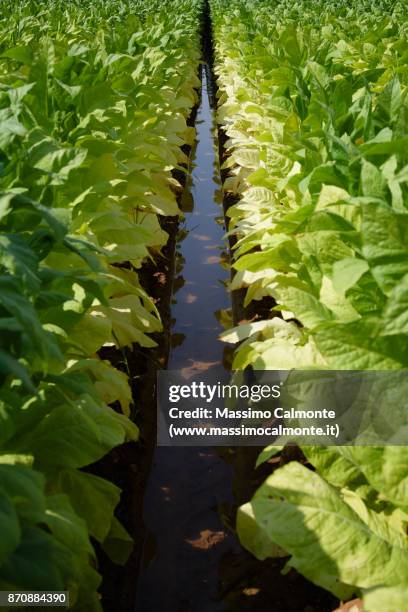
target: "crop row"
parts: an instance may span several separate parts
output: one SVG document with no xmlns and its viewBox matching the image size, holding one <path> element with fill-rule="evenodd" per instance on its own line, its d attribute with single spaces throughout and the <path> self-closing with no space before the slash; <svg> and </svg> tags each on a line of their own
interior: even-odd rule
<svg viewBox="0 0 408 612">
<path fill-rule="evenodd" d="M 185 122 L 196 99 L 200 1 L 117 0 L 65 1 L 5 0 L 0 9 L 0 331 L 0 589 L 70 590 L 71 605 L 88 611 L 101 608 L 96 594 L 100 579 L 91 538 L 98 541 L 115 562 L 124 562 L 133 543 L 113 514 L 121 492 L 113 483 L 81 470 L 126 440 L 137 440 L 138 430 L 129 418 L 133 401 L 127 376 L 97 354 L 101 347 L 154 346 L 149 334 L 161 329 L 158 312 L 139 282 L 137 270 L 166 244 L 167 234 L 161 229 L 160 216 L 179 214 L 175 195 L 180 187 L 171 172 L 186 160 L 181 148 L 195 136 Z"/>
<path fill-rule="evenodd" d="M 223 188 L 239 198 L 228 210 L 230 232 L 236 237 L 232 290 L 246 288 L 246 304 L 266 298 L 274 302 L 268 317 L 225 331 L 223 340 L 238 343 L 233 368 L 276 369 L 305 368 L 367 370 L 405 369 L 408 365 L 408 205 L 408 67 L 408 20 L 404 2 L 387 0 L 321 1 L 299 0 L 210 0 L 219 98 L 218 121 L 227 134 L 225 167 L 230 171 Z M 408 500 L 408 447 L 303 447 L 303 451 L 314 470 L 294 461 L 276 470 L 237 515 L 241 542 L 258 557 L 289 556 L 288 564 L 341 599 L 362 596 L 366 610 L 402 611 L 407 600 L 408 544 L 406 532 Z M 260 463 L 277 451 L 270 447 L 261 454 Z M 386 413 L 387 396 L 377 407 Z"/>
</svg>

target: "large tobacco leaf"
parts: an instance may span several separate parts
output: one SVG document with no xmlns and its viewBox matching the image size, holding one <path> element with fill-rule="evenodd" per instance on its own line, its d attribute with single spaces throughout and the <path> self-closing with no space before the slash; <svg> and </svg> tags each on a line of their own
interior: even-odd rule
<svg viewBox="0 0 408 612">
<path fill-rule="evenodd" d="M 390 525 L 387 516 L 371 510 L 358 495 L 340 490 L 327 483 L 324 478 L 298 463 L 293 462 L 279 469 L 266 480 L 249 503 L 241 507 L 238 516 L 238 529 L 242 543 L 257 556 L 263 558 L 271 555 L 271 549 L 266 548 L 266 542 L 275 543 L 292 556 L 286 566 L 295 568 L 315 583 L 329 590 L 342 599 L 350 597 L 355 590 L 365 590 L 381 585 L 394 587 L 406 583 L 408 572 L 408 548 L 405 534 Z"/>
</svg>

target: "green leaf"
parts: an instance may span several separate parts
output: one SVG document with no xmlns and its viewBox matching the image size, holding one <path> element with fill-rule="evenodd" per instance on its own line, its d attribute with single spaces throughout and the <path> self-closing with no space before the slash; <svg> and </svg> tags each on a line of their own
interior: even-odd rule
<svg viewBox="0 0 408 612">
<path fill-rule="evenodd" d="M 261 452 L 258 456 L 255 467 L 259 467 L 259 466 L 267 461 L 283 450 L 284 446 L 266 446 Z"/>
<path fill-rule="evenodd" d="M 82 467 L 98 460 L 115 446 L 121 444 L 125 439 L 125 430 L 114 411 L 88 395 L 83 395 L 73 402 L 62 404 L 56 407 L 32 430 L 19 439 L 17 448 L 22 452 L 33 454 L 35 458 L 35 466 L 47 472 L 53 472 L 63 467 Z"/>
<path fill-rule="evenodd" d="M 25 386 L 31 393 L 36 394 L 37 390 L 30 379 L 29 375 L 25 367 L 20 364 L 17 360 L 8 354 L 2 349 L 0 349 L 0 376 L 12 374 L 13 375 L 22 381 Z"/>
<path fill-rule="evenodd" d="M 333 318 L 329 309 L 314 295 L 309 291 L 307 287 L 301 288 L 294 286 L 282 282 L 282 284 L 277 286 L 272 293 L 279 303 L 286 309 L 294 313 L 296 318 L 304 325 L 310 328 L 315 327 L 324 322 L 329 321 Z"/>
<path fill-rule="evenodd" d="M 125 529 L 117 519 L 113 517 L 111 528 L 107 536 L 102 545 L 103 549 L 112 561 L 117 564 L 124 565 L 128 559 L 133 549 L 134 544 L 133 540 Z"/>
<path fill-rule="evenodd" d="M 219 337 L 221 341 L 229 343 L 237 343 L 267 329 L 278 330 L 286 324 L 276 317 L 268 320 L 259 321 L 252 323 L 242 324 L 236 327 L 227 330 L 221 333 Z"/>
<path fill-rule="evenodd" d="M 339 488 L 347 487 L 352 490 L 357 491 L 364 497 L 363 493 L 368 494 L 371 490 L 365 477 L 358 464 L 353 459 L 347 455 L 347 450 L 342 447 L 324 447 L 302 446 L 302 450 L 308 460 L 316 469 L 321 476 L 331 484 Z"/>
<path fill-rule="evenodd" d="M 383 336 L 403 334 L 408 334 L 408 275 L 405 275 L 402 279 L 392 290 L 389 296 L 382 315 L 381 335 Z"/>
<path fill-rule="evenodd" d="M 361 176 L 361 188 L 364 196 L 370 196 L 382 198 L 384 195 L 386 183 L 382 173 L 376 166 L 365 160 L 362 161 Z"/>
<path fill-rule="evenodd" d="M 3 564 L 0 568 L 0 585 L 33 590 L 65 590 L 66 585 L 63 576 L 71 564 L 71 555 L 49 534 L 39 527 L 25 527 L 22 531 L 22 537 L 19 545 Z"/>
<path fill-rule="evenodd" d="M 314 334 L 317 347 L 327 360 L 331 367 L 336 369 L 377 370 L 395 369 L 408 366 L 408 347 L 406 342 L 403 338 L 383 337 L 376 336 L 376 329 L 367 321 L 359 320 L 359 321 L 341 324 L 328 324 L 319 328 Z"/>
<path fill-rule="evenodd" d="M 369 268 L 368 264 L 365 260 L 354 257 L 350 257 L 334 262 L 332 276 L 334 289 L 341 295 L 344 295 L 347 291 L 349 289 L 357 283 L 361 277 Z"/>
<path fill-rule="evenodd" d="M 69 549 L 78 553 L 84 554 L 85 561 L 89 555 L 93 556 L 95 554 L 89 539 L 87 527 L 85 521 L 74 512 L 67 495 L 60 495 L 47 496 L 46 521 L 54 536 Z"/>
<path fill-rule="evenodd" d="M 108 481 L 92 474 L 71 470 L 65 470 L 60 473 L 58 482 L 61 490 L 68 496 L 76 514 L 86 522 L 90 534 L 100 542 L 105 540 L 111 528 L 112 519 L 114 510 L 118 503 L 120 498 L 120 489 Z"/>
<path fill-rule="evenodd" d="M 406 581 L 408 573 L 408 549 L 397 546 L 372 530 L 342 498 L 338 491 L 325 482 L 320 476 L 296 462 L 292 462 L 274 472 L 259 489 L 250 503 L 240 508 L 238 519 L 238 529 L 241 540 L 255 555 L 262 557 L 262 548 L 246 536 L 245 517 L 252 515 L 257 527 L 272 542 L 276 543 L 293 556 L 288 563 L 316 584 L 329 590 L 340 598 L 347 599 L 353 594 L 354 588 L 346 585 L 352 584 L 359 588 L 368 588 L 380 585 L 394 585 Z"/>
<path fill-rule="evenodd" d="M 90 372 L 95 379 L 95 387 L 99 396 L 105 403 L 110 404 L 118 400 L 120 402 L 123 413 L 129 416 L 129 407 L 132 400 L 131 390 L 129 384 L 128 376 L 114 367 L 107 361 L 92 359 L 78 361 L 71 369 L 71 371 L 84 370 Z"/>
<path fill-rule="evenodd" d="M 408 600 L 408 587 L 401 585 L 389 587 L 379 586 L 365 591 L 363 599 L 364 603 L 364 610 L 367 612 L 377 612 L 381 609 L 381 612 L 395 612 L 398 610 L 404 610 L 404 609 Z"/>
<path fill-rule="evenodd" d="M 0 487 L 7 498 L 13 505 L 15 511 L 20 518 L 34 523 L 38 523 L 44 521 L 45 512 L 44 489 L 45 483 L 45 479 L 42 474 L 22 465 L 12 465 L 0 464 Z"/>
<path fill-rule="evenodd" d="M 406 469 L 408 458 L 408 447 L 402 446 L 387 446 L 383 447 L 349 447 L 343 450 L 343 454 L 359 468 L 369 483 L 380 493 L 382 497 L 390 501 L 397 506 L 408 509 L 408 475 Z"/>
<path fill-rule="evenodd" d="M 20 45 L 8 49 L 0 56 L 11 59 L 14 59 L 24 64 L 30 65 L 32 60 L 32 54 L 30 50 L 27 46 Z"/>
<path fill-rule="evenodd" d="M 384 204 L 373 202 L 362 204 L 363 216 L 362 230 L 363 254 L 369 265 L 375 279 L 385 294 L 389 294 L 394 286 L 408 271 L 408 215 L 395 213 L 391 208 Z"/>
</svg>

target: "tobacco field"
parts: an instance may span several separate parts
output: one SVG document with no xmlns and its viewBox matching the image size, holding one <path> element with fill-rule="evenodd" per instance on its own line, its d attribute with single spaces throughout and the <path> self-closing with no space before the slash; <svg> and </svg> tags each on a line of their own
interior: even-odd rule
<svg viewBox="0 0 408 612">
<path fill-rule="evenodd" d="M 3 0 L 0 11 L 0 590 L 69 591 L 72 610 L 108 610 L 100 591 L 106 570 L 100 554 L 125 570 L 139 543 L 120 521 L 121 487 L 92 466 L 127 444 L 143 453 L 156 442 L 144 439 L 137 375 L 129 355 L 140 354 L 147 369 L 164 368 L 150 357 L 172 327 L 153 289 L 153 274 L 163 274 L 164 256 L 172 260 L 170 219 L 184 223 L 183 197 L 196 141 L 194 117 L 201 98 L 201 67 L 206 65 L 214 77 L 215 130 L 219 137 L 226 234 L 231 245 L 229 295 L 242 295 L 241 311 L 257 314 L 240 319 L 226 318 L 220 340 L 232 350 L 231 370 L 408 370 L 408 8 L 403 0 L 21 0 Z M 342 604 L 355 600 L 356 611 L 403 612 L 408 600 L 408 448 L 404 446 L 302 446 L 303 461 L 274 462 L 283 449 L 272 445 L 259 452 L 254 471 L 273 465 L 264 481 L 237 510 L 231 530 L 250 558 L 286 560 L 281 577 L 293 570 Z M 271 600 L 269 610 L 286 612 Z M 188 611 L 202 610 L 190 602 Z"/>
</svg>

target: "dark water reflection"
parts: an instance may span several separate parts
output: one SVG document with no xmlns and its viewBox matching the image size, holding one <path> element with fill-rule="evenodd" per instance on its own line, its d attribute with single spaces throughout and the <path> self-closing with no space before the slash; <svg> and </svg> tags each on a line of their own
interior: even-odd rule
<svg viewBox="0 0 408 612">
<path fill-rule="evenodd" d="M 225 609 L 221 601 L 217 601 L 218 569 L 220 559 L 227 551 L 238 548 L 236 541 L 222 523 L 218 510 L 222 505 L 232 503 L 232 470 L 212 448 L 173 448 L 163 447 L 156 450 L 144 501 L 144 520 L 149 530 L 155 551 L 153 555 L 145 550 L 146 567 L 140 576 L 136 610 L 146 612 L 213 612 Z M 225 309 L 231 308 L 226 286 L 229 276 L 226 245 L 223 240 L 225 229 L 223 224 L 221 188 L 215 136 L 216 132 L 207 84 L 207 73 L 202 67 L 202 94 L 196 122 L 197 144 L 184 209 L 186 216 L 180 235 L 182 239 L 177 246 L 176 275 L 173 289 L 174 301 L 172 308 L 173 324 L 172 328 L 173 342 L 168 368 L 193 374 L 223 364 L 224 348 L 218 337 L 223 328 L 220 321 L 225 320 Z"/>
<path fill-rule="evenodd" d="M 222 251 L 225 246 L 223 238 L 225 231 L 223 223 L 221 187 L 213 115 L 208 96 L 206 74 L 203 69 L 203 81 L 202 98 L 196 121 L 197 145 L 189 182 L 189 190 L 193 204 L 193 210 L 187 214 L 181 233 L 184 238 L 178 245 L 178 257 L 182 259 L 182 276 L 184 283 L 178 278 L 176 282 L 172 314 L 175 320 L 173 327 L 173 334 L 185 334 L 184 342 L 173 349 L 170 356 L 169 369 L 179 369 L 187 367 L 204 367 L 205 363 L 214 364 L 223 362 L 223 345 L 217 340 L 218 334 L 223 330 L 216 317 L 216 310 L 230 308 L 230 300 L 224 284 L 229 279 L 229 272 L 220 265 L 220 261 L 223 257 Z M 222 223 L 217 223 L 221 216 Z"/>
</svg>

